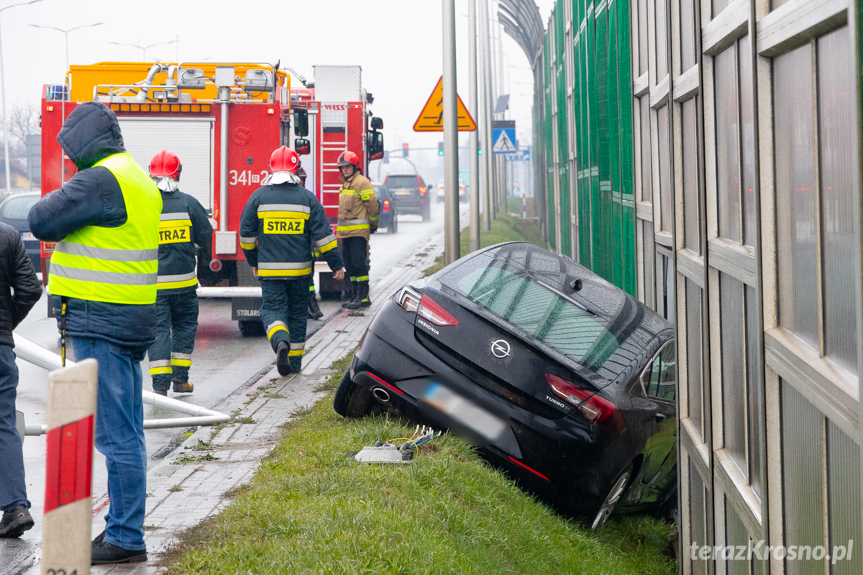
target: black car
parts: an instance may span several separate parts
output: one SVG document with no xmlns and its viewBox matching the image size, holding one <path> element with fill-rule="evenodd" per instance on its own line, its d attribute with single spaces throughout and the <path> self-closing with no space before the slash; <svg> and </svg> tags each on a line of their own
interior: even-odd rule
<svg viewBox="0 0 863 575">
<path fill-rule="evenodd" d="M 28 220 L 29 211 L 39 200 L 41 195 L 37 192 L 10 195 L 0 205 L 0 221 L 13 227 L 21 233 L 26 252 L 30 258 L 37 273 L 41 272 L 40 249 L 40 242 L 31 233 Z"/>
<path fill-rule="evenodd" d="M 383 185 L 375 183 L 373 187 L 380 204 L 379 228 L 385 228 L 388 234 L 393 234 L 398 232 L 398 217 L 399 209 L 393 199 L 391 192 Z"/>
<path fill-rule="evenodd" d="M 335 395 L 334 409 L 343 416 L 358 417 L 386 409 L 438 426 L 443 416 L 479 441 L 483 455 L 539 494 L 548 495 L 566 511 L 586 515 L 594 528 L 603 524 L 613 509 L 668 511 L 676 503 L 675 354 L 672 325 L 645 305 L 568 258 L 525 243 L 513 242 L 486 248 L 461 259 L 428 278 L 406 285 L 376 315 Z"/>
<path fill-rule="evenodd" d="M 420 174 L 388 174 L 384 179 L 383 185 L 387 187 L 393 197 L 394 202 L 398 207 L 400 214 L 406 214 L 421 215 L 423 221 L 429 221 L 431 214 L 431 206 L 428 188 Z"/>
</svg>

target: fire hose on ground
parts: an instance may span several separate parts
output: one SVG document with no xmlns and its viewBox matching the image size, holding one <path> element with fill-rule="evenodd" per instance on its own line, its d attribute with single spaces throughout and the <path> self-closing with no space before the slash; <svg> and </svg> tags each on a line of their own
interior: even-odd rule
<svg viewBox="0 0 863 575">
<path fill-rule="evenodd" d="M 167 409 L 191 416 L 171 419 L 153 419 L 144 421 L 144 429 L 154 429 L 216 425 L 229 421 L 230 417 L 226 414 L 163 396 L 144 390 L 142 393 L 143 403 Z M 17 357 L 50 371 L 61 369 L 62 364 L 60 355 L 46 349 L 16 333 L 12 333 L 14 337 L 15 350 Z M 44 435 L 47 431 L 47 424 L 25 424 L 25 433 L 28 436 Z M 66 365 L 71 367 L 75 363 L 67 359 Z"/>
</svg>

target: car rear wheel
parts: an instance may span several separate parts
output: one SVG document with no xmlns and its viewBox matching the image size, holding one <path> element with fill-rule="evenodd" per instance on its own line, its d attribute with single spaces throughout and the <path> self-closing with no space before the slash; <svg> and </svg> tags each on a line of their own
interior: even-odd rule
<svg viewBox="0 0 863 575">
<path fill-rule="evenodd" d="M 629 483 L 632 473 L 632 466 L 630 463 L 625 470 L 619 475 L 612 484 L 602 504 L 596 514 L 591 525 L 591 529 L 595 530 L 602 526 L 608 519 L 617 504 L 623 496 Z"/>
<path fill-rule="evenodd" d="M 346 371 L 342 378 L 334 397 L 334 410 L 340 415 L 344 417 L 357 419 L 365 416 L 369 414 L 371 410 L 373 401 L 373 397 L 370 391 L 355 383 L 350 378 L 350 372 Z"/>
</svg>

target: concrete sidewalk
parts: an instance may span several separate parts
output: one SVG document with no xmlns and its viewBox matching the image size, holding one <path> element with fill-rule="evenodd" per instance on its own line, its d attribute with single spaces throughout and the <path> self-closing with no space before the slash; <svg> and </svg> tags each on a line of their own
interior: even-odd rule
<svg viewBox="0 0 863 575">
<path fill-rule="evenodd" d="M 148 494 L 145 527 L 149 559 L 147 563 L 91 568 L 93 574 L 122 573 L 149 574 L 158 572 L 156 565 L 164 551 L 175 545 L 182 531 L 217 513 L 228 504 L 226 493 L 250 480 L 262 460 L 277 444 L 282 432 L 280 426 L 327 394 L 313 390 L 332 375 L 329 366 L 355 348 L 378 310 L 387 303 L 394 292 L 408 282 L 420 277 L 443 251 L 444 233 L 438 233 L 421 244 L 416 253 L 402 260 L 371 288 L 372 307 L 356 312 L 341 311 L 333 316 L 323 327 L 307 340 L 303 372 L 280 377 L 273 363 L 256 379 L 238 389 L 214 409 L 232 415 L 232 421 L 223 427 L 200 427 L 178 437 L 178 446 L 148 472 Z M 94 538 L 104 529 L 104 517 L 108 507 L 107 495 L 94 496 L 92 532 Z M 31 575 L 40 573 L 39 552 L 20 563 L 13 573 Z M 250 340 L 250 345 L 269 345 L 264 339 Z"/>
</svg>

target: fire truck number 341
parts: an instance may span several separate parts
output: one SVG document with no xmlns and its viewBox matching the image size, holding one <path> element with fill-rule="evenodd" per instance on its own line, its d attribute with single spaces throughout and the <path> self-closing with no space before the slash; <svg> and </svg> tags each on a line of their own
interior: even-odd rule
<svg viewBox="0 0 863 575">
<path fill-rule="evenodd" d="M 243 185 L 247 185 L 258 184 L 265 179 L 268 174 L 265 170 L 259 173 L 261 174 L 255 173 L 251 170 L 243 170 L 239 171 L 235 170 L 229 170 L 229 185 L 233 186 L 238 184 Z"/>
</svg>

